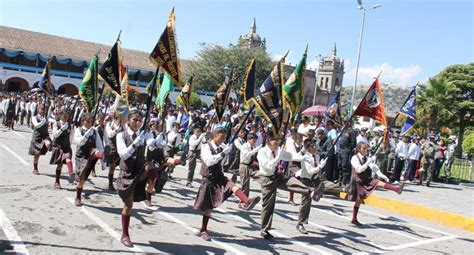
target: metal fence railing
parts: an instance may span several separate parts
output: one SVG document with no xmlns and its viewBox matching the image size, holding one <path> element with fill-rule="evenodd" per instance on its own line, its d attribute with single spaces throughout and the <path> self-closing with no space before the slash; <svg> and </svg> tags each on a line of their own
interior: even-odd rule
<svg viewBox="0 0 474 255">
<path fill-rule="evenodd" d="M 452 164 L 451 166 L 444 164 L 443 165 L 440 171 L 440 177 L 442 177 L 452 179 L 456 179 L 460 181 L 469 182 L 473 182 L 474 180 L 473 165 L 473 160 L 464 159 L 460 159 L 456 158 Z"/>
</svg>

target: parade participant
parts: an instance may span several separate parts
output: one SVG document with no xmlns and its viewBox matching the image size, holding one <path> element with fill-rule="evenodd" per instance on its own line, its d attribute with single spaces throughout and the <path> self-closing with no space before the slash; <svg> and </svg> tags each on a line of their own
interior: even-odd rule
<svg viewBox="0 0 474 255">
<path fill-rule="evenodd" d="M 360 144 L 358 143 L 364 142 L 364 143 L 368 144 L 368 140 L 367 135 L 368 128 L 366 127 L 362 127 L 360 130 L 359 134 L 356 139 L 357 144 Z"/>
<path fill-rule="evenodd" d="M 232 149 L 232 145 L 227 145 L 223 144 L 226 137 L 226 130 L 220 127 L 213 132 L 213 139 L 203 146 L 201 151 L 202 165 L 200 173 L 202 176 L 202 180 L 193 209 L 200 210 L 203 214 L 202 225 L 199 234 L 204 240 L 209 241 L 210 237 L 207 226 L 213 210 L 221 205 L 233 193 L 239 198 L 240 202 L 244 204 L 241 208 L 248 210 L 252 209 L 259 201 L 260 197 L 249 198 L 230 180 L 224 175 L 221 163 L 222 159 L 226 154 L 230 153 Z"/>
<path fill-rule="evenodd" d="M 411 182 L 414 181 L 414 178 L 417 164 L 420 157 L 421 151 L 418 141 L 419 137 L 417 136 L 413 136 L 412 141 L 409 146 L 408 151 L 408 159 L 409 161 L 408 163 L 407 178 L 405 178 Z"/>
<path fill-rule="evenodd" d="M 149 138 L 146 142 L 147 152 L 146 157 L 147 167 L 149 168 L 148 172 L 148 176 L 146 192 L 146 198 L 143 202 L 146 209 L 153 211 L 156 211 L 158 208 L 152 205 L 151 199 L 156 182 L 160 172 L 164 170 L 166 166 L 173 166 L 179 163 L 179 160 L 174 160 L 173 158 L 165 157 L 164 149 L 167 143 L 166 138 L 163 133 L 161 124 L 160 120 L 156 118 L 152 118 L 148 124 L 149 128 L 149 132 L 148 134 Z"/>
<path fill-rule="evenodd" d="M 262 197 L 261 226 L 261 231 L 260 235 L 265 239 L 270 239 L 274 236 L 269 232 L 271 228 L 276 198 L 277 188 L 295 192 L 301 194 L 310 194 L 313 192 L 313 198 L 315 198 L 316 192 L 302 183 L 296 177 L 286 177 L 278 167 L 280 160 L 285 161 L 290 161 L 295 160 L 290 153 L 284 151 L 279 147 L 281 139 L 279 135 L 273 135 L 270 131 L 267 141 L 266 146 L 259 150 L 257 157 L 259 165 L 259 169 L 257 175 L 261 185 Z M 308 201 L 302 201 L 300 208 L 300 216 L 306 209 L 307 211 Z"/>
<path fill-rule="evenodd" d="M 172 129 L 167 134 L 167 147 L 165 153 L 166 157 L 173 158 L 179 151 L 179 146 L 181 143 L 181 133 L 180 135 L 179 130 L 180 126 L 179 123 L 176 122 L 172 124 Z M 174 166 L 170 166 L 168 172 L 168 176 L 171 180 L 174 167 Z"/>
<path fill-rule="evenodd" d="M 439 176 L 441 168 L 444 163 L 445 159 L 445 153 L 447 149 L 447 147 L 445 144 L 444 140 L 440 139 L 438 143 L 436 144 L 438 145 L 437 148 L 435 155 L 435 164 L 433 178 L 431 178 L 435 181 L 438 181 Z"/>
<path fill-rule="evenodd" d="M 298 128 L 297 132 L 304 135 L 307 135 L 307 133 L 310 128 L 315 128 L 310 125 L 309 118 L 308 116 L 304 116 L 303 119 L 303 123 L 300 124 Z"/>
<path fill-rule="evenodd" d="M 456 137 L 452 135 L 452 136 L 449 137 L 448 142 L 448 148 L 446 152 L 445 171 L 446 176 L 448 179 L 451 175 L 451 168 L 454 162 L 455 157 L 454 156 L 455 151 L 457 143 L 456 142 Z"/>
<path fill-rule="evenodd" d="M 174 123 L 176 123 L 176 118 L 173 114 L 173 110 L 169 109 L 167 113 L 167 116 L 165 117 L 166 129 L 165 131 L 167 132 L 171 132 L 173 128 Z"/>
<path fill-rule="evenodd" d="M 435 137 L 432 135 L 430 135 L 428 140 L 423 143 L 421 147 L 422 156 L 421 161 L 419 172 L 419 185 L 423 185 L 422 184 L 424 178 L 424 174 L 427 174 L 427 181 L 426 186 L 429 187 L 433 176 L 434 170 L 434 161 L 436 149 L 435 141 Z"/>
<path fill-rule="evenodd" d="M 153 165 L 145 159 L 146 142 L 152 138 L 143 131 L 139 130 L 142 125 L 142 118 L 141 113 L 137 110 L 131 110 L 128 116 L 126 124 L 123 131 L 117 134 L 117 150 L 120 157 L 120 174 L 117 180 L 117 190 L 124 204 L 121 214 L 122 230 L 121 243 L 128 247 L 133 247 L 129 233 L 129 226 L 132 208 L 134 202 L 140 202 L 146 200 L 146 189 L 146 185 L 151 180 L 156 179 L 157 172 Z"/>
<path fill-rule="evenodd" d="M 50 164 L 57 165 L 56 172 L 54 187 L 57 189 L 61 189 L 60 182 L 60 177 L 62 169 L 63 164 L 66 164 L 68 170 L 70 182 L 74 181 L 75 177 L 75 172 L 73 171 L 72 156 L 72 152 L 70 140 L 70 134 L 71 126 L 69 122 L 69 112 L 67 109 L 63 109 L 59 114 L 59 120 L 54 125 L 52 134 L 53 138 L 52 147 L 52 153 L 50 161 Z"/>
<path fill-rule="evenodd" d="M 108 138 L 109 142 L 106 146 L 109 154 L 108 157 L 108 164 L 109 168 L 108 177 L 108 189 L 112 191 L 116 191 L 113 185 L 113 179 L 116 166 L 120 163 L 120 158 L 117 151 L 117 146 L 116 137 L 118 133 L 123 131 L 123 126 L 121 117 L 118 115 L 114 117 L 113 121 L 108 122 L 105 129 L 105 132 Z"/>
<path fill-rule="evenodd" d="M 38 114 L 32 117 L 32 124 L 34 129 L 32 138 L 29 150 L 29 155 L 33 155 L 33 166 L 34 164 L 33 174 L 39 175 L 38 164 L 39 159 L 40 155 L 45 155 L 51 143 L 51 140 L 49 136 L 48 129 L 47 120 L 45 116 L 45 109 L 44 105 L 38 106 Z"/>
<path fill-rule="evenodd" d="M 408 146 L 409 136 L 405 134 L 402 136 L 402 140 L 399 141 L 396 147 L 395 152 L 396 153 L 395 164 L 394 171 L 395 169 L 395 184 L 398 184 L 400 181 L 401 174 L 405 164 L 405 161 L 408 157 Z"/>
<path fill-rule="evenodd" d="M 298 172 L 299 179 L 305 186 L 310 187 L 315 189 L 316 194 L 320 195 L 322 193 L 323 183 L 321 178 L 315 178 L 315 175 L 319 174 L 326 164 L 327 158 L 320 160 L 314 140 L 310 139 L 306 139 L 304 142 L 304 157 L 301 163 L 301 171 Z M 307 205 L 301 208 L 298 220 L 297 229 L 300 233 L 304 234 L 308 233 L 304 227 L 308 222 L 311 206 L 311 200 L 310 194 L 302 194 L 302 204 Z M 315 201 L 319 199 L 318 197 L 315 197 Z"/>
<path fill-rule="evenodd" d="M 256 147 L 257 140 L 257 136 L 253 133 L 249 133 L 247 136 L 247 142 L 242 145 L 240 151 L 240 157 L 239 172 L 241 187 L 242 190 L 246 196 L 249 196 L 250 188 L 250 177 L 254 162 L 256 162 L 256 155 L 258 150 L 262 148 L 262 145 Z"/>
<path fill-rule="evenodd" d="M 6 123 L 9 130 L 14 130 L 14 125 L 16 117 L 17 109 L 18 105 L 17 104 L 17 100 L 15 94 L 12 93 L 10 97 L 6 102 L 6 107 L 4 108 L 6 113 Z"/>
<path fill-rule="evenodd" d="M 98 160 L 103 158 L 103 144 L 97 131 L 93 126 L 94 119 L 92 113 L 84 113 L 81 120 L 82 126 L 76 129 L 74 135 L 74 140 L 77 145 L 75 160 L 76 172 L 78 175 L 78 182 L 76 186 L 76 194 L 75 205 L 78 206 L 82 205 L 81 196 L 84 185 L 92 171 L 93 171 Z"/>
<path fill-rule="evenodd" d="M 195 124 L 193 126 L 193 136 L 192 134 L 189 140 L 189 161 L 188 170 L 187 181 L 186 186 L 191 188 L 194 177 L 195 167 L 196 169 L 196 163 L 197 159 L 201 157 L 201 152 L 202 144 L 205 143 L 205 135 L 202 131 L 202 127 Z"/>
<path fill-rule="evenodd" d="M 27 103 L 25 101 L 22 97 L 20 97 L 19 110 L 19 117 L 17 123 L 18 121 L 20 125 L 22 125 L 24 124 L 24 120 L 26 116 L 27 112 L 26 107 L 27 107 Z"/>
<path fill-rule="evenodd" d="M 368 145 L 362 142 L 357 145 L 357 149 L 358 153 L 352 157 L 351 162 L 353 170 L 353 178 L 355 187 L 354 191 L 350 196 L 351 200 L 355 202 L 353 209 L 353 214 L 352 218 L 351 223 L 359 226 L 362 225 L 357 218 L 358 212 L 363 199 L 367 198 L 377 187 L 381 187 L 388 190 L 391 190 L 400 194 L 403 190 L 403 182 L 399 185 L 394 186 L 379 180 L 372 178 L 372 171 L 380 172 L 380 170 L 375 163 L 376 156 L 372 156 L 367 158 L 368 154 Z"/>
<path fill-rule="evenodd" d="M 300 133 L 296 133 L 293 137 L 293 142 L 288 143 L 284 143 L 286 144 L 286 151 L 291 154 L 292 154 L 292 158 L 298 158 L 298 156 L 304 154 L 302 153 L 303 147 L 303 135 Z M 292 161 L 288 163 L 287 171 L 285 171 L 287 177 L 292 177 L 295 173 L 301 169 L 301 162 L 296 161 Z M 290 191 L 289 193 L 288 202 L 291 205 L 295 206 L 299 205 L 294 202 L 294 193 Z"/>
</svg>

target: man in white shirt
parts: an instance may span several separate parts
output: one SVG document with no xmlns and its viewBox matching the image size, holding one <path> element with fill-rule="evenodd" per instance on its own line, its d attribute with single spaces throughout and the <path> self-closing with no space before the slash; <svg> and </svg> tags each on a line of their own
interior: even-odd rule
<svg viewBox="0 0 474 255">
<path fill-rule="evenodd" d="M 409 146 L 408 151 L 408 157 L 409 163 L 408 161 L 407 179 L 410 181 L 414 181 L 414 177 L 416 169 L 417 164 L 421 154 L 421 148 L 418 143 L 419 137 L 415 135 L 414 137 L 413 135 L 412 141 Z"/>
<path fill-rule="evenodd" d="M 250 185 L 250 178 L 251 170 L 253 167 L 253 161 L 257 159 L 255 157 L 258 151 L 263 146 L 256 146 L 257 136 L 253 133 L 249 133 L 247 136 L 247 140 L 240 148 L 240 158 L 239 171 L 241 186 L 242 191 L 249 197 Z"/>
<path fill-rule="evenodd" d="M 366 127 L 362 127 L 359 132 L 359 134 L 356 139 L 356 143 L 358 144 L 360 143 L 364 143 L 368 144 L 368 140 L 367 135 L 368 128 Z"/>
<path fill-rule="evenodd" d="M 301 134 L 306 135 L 310 128 L 315 128 L 311 126 L 309 122 L 309 118 L 306 116 L 304 116 L 303 119 L 303 123 L 300 124 L 298 128 L 297 132 Z"/>
<path fill-rule="evenodd" d="M 394 172 L 395 170 L 394 178 L 395 176 L 395 180 L 394 184 L 398 184 L 400 181 L 401 174 L 405 164 L 405 161 L 408 157 L 408 142 L 409 136 L 405 134 L 405 135 L 402 136 L 402 140 L 400 140 L 396 146 L 395 153 L 396 154 Z"/>
<path fill-rule="evenodd" d="M 194 177 L 194 174 L 196 166 L 196 162 L 199 157 L 200 157 L 202 144 L 206 143 L 205 139 L 205 135 L 202 131 L 202 128 L 199 126 L 194 126 L 193 130 L 193 134 L 189 139 L 189 161 L 188 170 L 187 181 L 186 186 L 191 188 Z"/>
<path fill-rule="evenodd" d="M 281 138 L 269 133 L 266 146 L 259 150 L 257 157 L 259 164 L 259 168 L 258 175 L 261 186 L 262 194 L 261 229 L 261 236 L 265 239 L 270 239 L 274 236 L 269 233 L 272 225 L 273 214 L 276 198 L 277 188 L 280 188 L 302 194 L 311 194 L 312 189 L 306 186 L 294 177 L 285 177 L 283 173 L 284 169 L 279 169 L 278 167 L 280 160 L 287 161 L 291 161 L 302 160 L 302 156 L 297 159 L 292 157 L 290 153 L 283 151 L 280 147 L 280 142 Z M 306 209 L 309 204 L 307 202 L 300 205 L 300 214 Z"/>
<path fill-rule="evenodd" d="M 170 110 L 169 109 L 168 114 L 165 119 L 166 127 L 166 132 L 170 132 L 173 128 L 173 124 L 176 123 L 176 118 L 173 114 L 172 110 Z"/>
</svg>

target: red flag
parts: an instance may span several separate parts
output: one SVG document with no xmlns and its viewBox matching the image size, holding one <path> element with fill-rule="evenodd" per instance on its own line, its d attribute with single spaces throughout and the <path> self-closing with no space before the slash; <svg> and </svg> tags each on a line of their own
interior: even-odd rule
<svg viewBox="0 0 474 255">
<path fill-rule="evenodd" d="M 384 110 L 382 92 L 378 79 L 376 79 L 371 86 L 365 96 L 360 103 L 354 113 L 354 115 L 370 117 L 371 118 L 387 127 L 388 127 Z"/>
</svg>

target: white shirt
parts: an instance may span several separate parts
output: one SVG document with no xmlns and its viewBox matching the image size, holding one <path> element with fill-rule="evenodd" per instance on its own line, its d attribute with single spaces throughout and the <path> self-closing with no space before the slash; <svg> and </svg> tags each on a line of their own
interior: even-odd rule
<svg viewBox="0 0 474 255">
<path fill-rule="evenodd" d="M 137 135 L 137 138 L 140 134 L 140 131 L 138 130 L 135 132 L 132 131 L 128 125 L 126 125 L 125 130 L 117 134 L 116 138 L 117 146 L 117 151 L 120 157 L 124 160 L 126 160 L 132 156 L 135 151 L 135 149 L 133 146 L 133 140 L 132 143 L 128 146 L 126 145 L 124 137 L 124 132 L 128 132 L 126 133 L 131 137 L 133 137 L 133 133 Z M 145 136 L 145 144 L 147 144 L 148 140 L 154 138 L 150 136 L 150 133 L 146 133 Z"/>
<path fill-rule="evenodd" d="M 411 160 L 419 160 L 421 152 L 421 149 L 419 145 L 415 143 L 411 143 L 409 146 L 408 151 L 408 158 Z"/>
<path fill-rule="evenodd" d="M 275 157 L 274 157 L 271 149 L 267 146 L 266 146 L 259 150 L 257 157 L 259 164 L 259 174 L 263 176 L 271 176 L 275 174 L 275 171 L 278 164 L 280 160 L 289 161 L 293 160 L 292 159 L 292 155 L 290 153 L 282 151 L 278 147 L 274 153 L 275 155 Z"/>
<path fill-rule="evenodd" d="M 247 142 L 240 147 L 240 163 L 247 164 L 252 163 L 250 162 L 252 157 L 253 156 L 259 151 L 261 147 L 259 146 L 252 148 L 252 146 Z"/>
<path fill-rule="evenodd" d="M 400 140 L 397 145 L 395 151 L 396 155 L 399 157 L 403 158 L 407 158 L 408 154 L 408 144 Z"/>
<path fill-rule="evenodd" d="M 307 133 L 311 127 L 311 125 L 307 124 L 306 127 L 303 123 L 299 125 L 297 132 L 301 134 L 307 135 Z"/>
<path fill-rule="evenodd" d="M 167 136 L 168 142 L 167 146 L 174 148 L 178 146 L 181 142 L 181 134 L 176 132 L 173 130 L 169 132 Z"/>
<path fill-rule="evenodd" d="M 313 175 L 318 174 L 321 170 L 321 166 L 320 168 L 319 163 L 320 159 L 318 154 L 314 155 L 314 158 L 311 153 L 307 152 L 303 155 L 303 159 L 301 162 L 301 173 L 300 177 L 303 178 L 311 179 Z"/>
<path fill-rule="evenodd" d="M 351 164 L 353 168 L 354 168 L 357 173 L 361 173 L 365 171 L 367 169 L 368 165 L 367 163 L 363 164 L 361 164 L 358 157 L 360 157 L 360 159 L 363 163 L 363 159 L 364 157 L 362 154 L 358 153 L 357 154 L 357 155 L 352 156 L 351 160 Z"/>
<path fill-rule="evenodd" d="M 58 121 L 60 126 L 59 129 L 57 124 L 53 125 L 53 129 L 52 133 L 53 139 L 57 139 L 63 132 L 62 128 L 65 124 L 67 122 L 64 122 L 61 120 Z"/>
<path fill-rule="evenodd" d="M 169 116 L 168 115 L 165 119 L 166 127 L 166 131 L 170 132 L 171 130 L 172 132 L 172 127 L 173 123 L 177 122 L 176 121 L 176 117 L 173 115 Z"/>
<path fill-rule="evenodd" d="M 233 143 L 236 148 L 240 151 L 242 147 L 245 143 L 245 140 L 243 138 L 237 137 L 234 141 L 234 143 Z"/>
<path fill-rule="evenodd" d="M 356 143 L 358 144 L 362 142 L 365 142 L 363 143 L 368 144 L 368 140 L 367 137 L 363 136 L 359 134 L 356 138 Z"/>
<path fill-rule="evenodd" d="M 202 133 L 198 138 L 194 133 L 189 139 L 189 151 L 194 151 L 203 149 L 202 148 L 202 144 L 206 143 L 205 142 L 205 133 Z"/>
<path fill-rule="evenodd" d="M 47 124 L 47 121 L 45 117 L 44 116 L 35 115 L 37 116 L 32 116 L 32 121 L 31 119 L 34 129 L 38 129 L 44 125 L 45 124 Z M 38 123 L 37 118 L 38 116 L 40 117 L 40 121 Z"/>
<path fill-rule="evenodd" d="M 205 165 L 209 167 L 218 163 L 223 157 L 222 158 L 222 153 L 220 153 L 213 155 L 209 146 L 209 143 L 207 143 L 202 146 L 201 153 L 201 157 L 202 161 Z M 213 148 L 215 152 L 216 151 L 218 147 L 222 148 L 223 149 L 224 149 L 226 145 L 222 143 L 220 146 L 218 146 L 215 143 L 212 139 L 210 143 Z"/>
<path fill-rule="evenodd" d="M 89 130 L 83 126 L 76 128 L 76 129 L 74 133 L 74 141 L 78 146 L 82 146 L 87 142 L 88 138 L 88 137 L 82 135 L 81 133 L 81 129 L 87 132 Z M 96 149 L 102 152 L 104 150 L 102 141 L 99 134 L 95 128 L 93 127 L 91 127 L 94 131 L 96 139 L 95 140 Z"/>
</svg>

